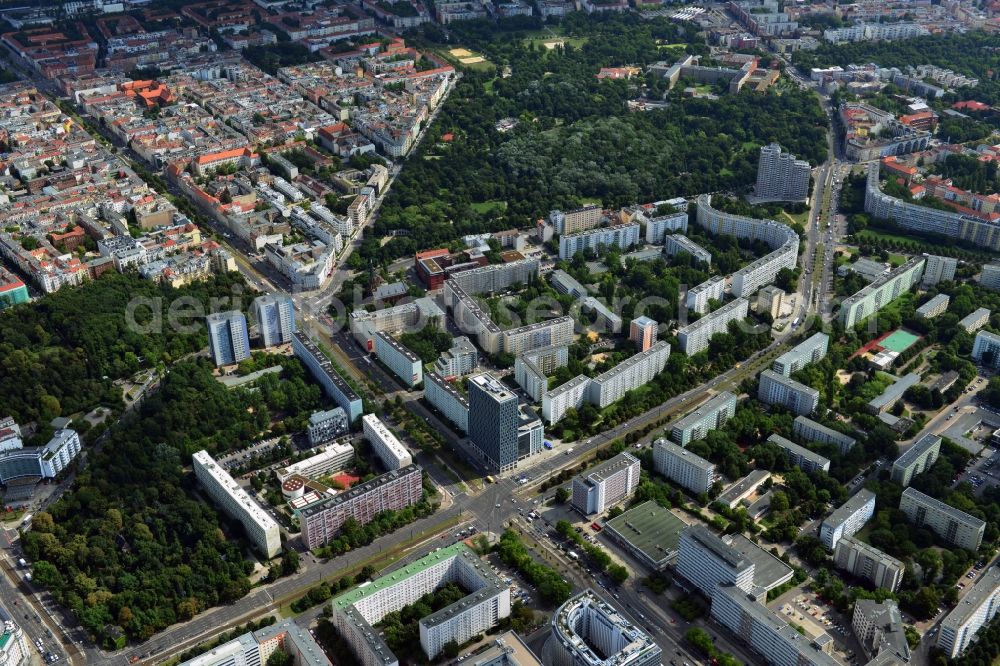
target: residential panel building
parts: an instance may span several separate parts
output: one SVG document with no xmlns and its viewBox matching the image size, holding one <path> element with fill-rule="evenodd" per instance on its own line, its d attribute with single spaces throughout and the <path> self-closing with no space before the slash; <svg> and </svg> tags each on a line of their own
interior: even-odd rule
<svg viewBox="0 0 1000 666">
<path fill-rule="evenodd" d="M 682 351 L 687 355 L 691 356 L 708 348 L 710 340 L 715 334 L 727 332 L 730 322 L 743 320 L 747 317 L 749 302 L 744 298 L 739 298 L 710 313 L 706 314 L 700 319 L 679 329 L 676 334 Z"/>
<path fill-rule="evenodd" d="M 894 592 L 898 589 L 904 575 L 905 567 L 903 563 L 870 545 L 852 536 L 845 536 L 838 540 L 834 553 L 834 564 L 839 568 L 870 582 L 877 587 L 887 589 Z"/>
<path fill-rule="evenodd" d="M 591 204 L 577 209 L 564 212 L 557 209 L 550 211 L 549 220 L 559 235 L 570 234 L 595 228 L 600 225 L 603 215 L 603 208 L 598 204 Z"/>
<path fill-rule="evenodd" d="M 399 662 L 374 626 L 390 613 L 398 611 L 448 583 L 454 583 L 469 591 L 468 595 L 450 605 L 419 620 L 420 644 L 427 658 L 432 660 L 438 657 L 446 644 L 451 641 L 462 645 L 474 636 L 486 633 L 511 614 L 510 590 L 485 562 L 463 543 L 458 543 L 439 549 L 412 563 L 334 598 L 332 602 L 332 621 L 358 661 L 366 666 L 396 666 Z"/>
<path fill-rule="evenodd" d="M 773 143 L 761 148 L 756 181 L 755 198 L 759 200 L 774 201 L 788 201 L 795 202 L 804 201 L 808 198 L 811 170 L 808 161 L 796 159 L 794 155 L 783 151 L 778 143 Z"/>
<path fill-rule="evenodd" d="M 711 601 L 720 585 L 733 585 L 747 593 L 751 592 L 754 586 L 755 563 L 720 538 L 700 523 L 685 527 L 680 534 L 675 571 Z"/>
<path fill-rule="evenodd" d="M 539 348 L 516 357 L 514 369 L 515 381 L 534 402 L 541 401 L 543 395 L 548 389 L 548 375 L 554 372 L 557 368 L 567 366 L 569 359 L 569 346 L 562 345 Z"/>
<path fill-rule="evenodd" d="M 982 330 L 977 333 L 974 344 L 971 356 L 973 360 L 980 364 L 994 369 L 1000 367 L 1000 336 L 988 331 Z"/>
<path fill-rule="evenodd" d="M 959 324 L 967 333 L 972 333 L 985 326 L 988 322 L 992 312 L 987 308 L 979 308 L 960 320 Z"/>
<path fill-rule="evenodd" d="M 685 236 L 681 234 L 667 234 L 664 238 L 664 254 L 671 257 L 684 253 L 688 254 L 695 260 L 710 266 L 711 264 L 712 256 L 710 252 Z"/>
<path fill-rule="evenodd" d="M 378 358 L 407 386 L 411 388 L 423 382 L 423 364 L 421 358 L 397 340 L 385 332 L 380 331 L 375 336 L 375 351 Z"/>
<path fill-rule="evenodd" d="M 939 457 L 942 439 L 936 435 L 928 434 L 916 441 L 898 458 L 893 463 L 891 474 L 892 480 L 904 487 L 909 486 L 914 476 L 921 474 L 932 466 Z"/>
<path fill-rule="evenodd" d="M 922 256 L 913 258 L 867 285 L 859 291 L 841 303 L 839 317 L 845 329 L 853 328 L 856 324 L 871 316 L 918 284 L 927 260 Z"/>
<path fill-rule="evenodd" d="M 346 412 L 351 423 L 361 416 L 363 410 L 362 399 L 335 369 L 331 362 L 315 343 L 303 331 L 297 331 L 293 334 L 292 348 L 296 357 L 300 359 L 327 394 L 331 398 Z"/>
<path fill-rule="evenodd" d="M 296 329 L 294 303 L 288 295 L 266 294 L 254 299 L 252 308 L 261 337 L 263 346 L 267 348 L 291 342 L 292 335 Z"/>
<path fill-rule="evenodd" d="M 973 552 L 977 551 L 982 542 L 986 522 L 909 487 L 902 492 L 899 508 L 916 527 L 924 526 L 934 532 L 944 541 Z"/>
<path fill-rule="evenodd" d="M 921 281 L 921 286 L 925 288 L 936 285 L 941 282 L 954 280 L 956 270 L 958 261 L 956 258 L 925 254 L 926 259 L 926 263 L 923 275 Z"/>
<path fill-rule="evenodd" d="M 630 322 L 629 337 L 631 341 L 635 342 L 640 352 L 647 351 L 657 340 L 659 323 L 646 316 L 641 316 L 634 319 Z"/>
<path fill-rule="evenodd" d="M 710 309 L 710 300 L 722 301 L 724 296 L 726 284 L 725 278 L 716 274 L 705 281 L 688 290 L 685 299 L 686 307 L 699 314 L 705 314 Z"/>
<path fill-rule="evenodd" d="M 980 286 L 986 289 L 996 291 L 1000 290 L 1000 263 L 996 262 L 991 262 L 983 265 L 981 273 L 978 279 Z"/>
<path fill-rule="evenodd" d="M 767 441 L 783 449 L 788 457 L 789 465 L 793 467 L 800 467 L 803 471 L 810 472 L 818 469 L 828 472 L 830 467 L 830 460 L 804 447 L 800 446 L 777 434 L 773 434 L 768 437 Z"/>
<path fill-rule="evenodd" d="M 688 225 L 688 214 L 686 210 L 650 218 L 646 223 L 645 239 L 648 244 L 659 244 L 664 242 L 667 235 L 678 232 L 686 234 Z"/>
<path fill-rule="evenodd" d="M 816 442 L 826 444 L 833 444 L 837 446 L 842 454 L 847 453 L 856 443 L 856 439 L 838 431 L 823 425 L 804 416 L 800 415 L 793 420 L 793 435 L 802 443 Z"/>
<path fill-rule="evenodd" d="M 758 399 L 765 404 L 782 406 L 797 415 L 804 415 L 809 414 L 815 410 L 819 403 L 819 394 L 817 390 L 768 369 L 763 371 L 759 378 Z"/>
<path fill-rule="evenodd" d="M 302 542 L 311 550 L 324 545 L 337 536 L 346 519 L 353 518 L 360 526 L 369 523 L 379 514 L 391 510 L 399 510 L 418 503 L 422 498 L 422 469 L 414 464 L 398 470 L 394 470 L 366 482 L 358 484 L 335 496 L 305 507 L 299 512 L 302 535 Z"/>
<path fill-rule="evenodd" d="M 917 317 L 924 319 L 929 319 L 940 315 L 946 312 L 950 301 L 950 296 L 946 294 L 938 294 L 917 308 L 915 313 Z"/>
<path fill-rule="evenodd" d="M 772 365 L 772 370 L 786 377 L 790 377 L 794 373 L 808 365 L 817 362 L 826 356 L 829 342 L 829 336 L 822 332 L 818 332 L 788 351 L 776 358 Z"/>
<path fill-rule="evenodd" d="M 250 541 L 258 551 L 268 559 L 275 557 L 281 550 L 280 530 L 277 522 L 242 489 L 229 474 L 217 464 L 207 451 L 203 450 L 192 455 L 192 464 L 195 476 L 206 493 L 233 519 L 242 525 Z"/>
<path fill-rule="evenodd" d="M 833 551 L 841 537 L 855 535 L 874 515 L 876 498 L 874 493 L 866 489 L 862 488 L 828 516 L 821 524 L 819 536 L 820 540 L 829 550 Z"/>
<path fill-rule="evenodd" d="M 362 417 L 363 431 L 365 437 L 371 445 L 372 449 L 387 470 L 396 470 L 412 465 L 412 456 L 406 448 L 375 414 L 367 414 Z"/>
<path fill-rule="evenodd" d="M 692 412 L 675 422 L 671 427 L 670 438 L 682 447 L 686 446 L 689 442 L 704 438 L 709 431 L 721 428 L 729 418 L 733 416 L 736 410 L 737 400 L 735 395 L 727 391 L 723 391 L 705 402 Z"/>
<path fill-rule="evenodd" d="M 626 223 L 560 235 L 559 241 L 559 259 L 564 260 L 588 249 L 597 252 L 602 248 L 616 247 L 622 249 L 638 244 L 640 239 L 640 225 L 636 223 Z"/>
<path fill-rule="evenodd" d="M 639 482 L 640 461 L 629 453 L 624 452 L 574 478 L 572 485 L 572 497 L 571 501 L 573 508 L 585 515 L 602 514 L 612 506 L 631 496 Z"/>
<path fill-rule="evenodd" d="M 911 655 L 902 616 L 895 601 L 891 599 L 879 602 L 869 599 L 858 599 L 855 604 L 852 626 L 856 636 L 869 660 L 882 656 L 889 664 L 893 659 L 897 663 L 909 663 Z"/>
<path fill-rule="evenodd" d="M 951 612 L 945 617 L 940 626 L 937 645 L 950 659 L 957 659 L 963 653 L 979 631 L 995 617 L 1000 606 L 1000 567 L 992 566 L 981 574 L 979 579 Z"/>
<path fill-rule="evenodd" d="M 424 398 L 463 433 L 467 433 L 469 429 L 469 406 L 468 399 L 463 395 L 447 380 L 435 372 L 430 372 L 425 376 L 424 391 Z"/>
<path fill-rule="evenodd" d="M 660 439 L 655 442 L 653 452 L 653 459 L 655 471 L 695 494 L 708 493 L 716 479 L 716 466 L 712 463 L 686 449 L 664 439 Z"/>
<path fill-rule="evenodd" d="M 590 382 L 587 389 L 588 401 L 601 409 L 622 398 L 627 392 L 643 386 L 648 383 L 665 368 L 671 349 L 670 344 L 660 340 L 647 350 L 636 354 L 594 378 Z"/>
<path fill-rule="evenodd" d="M 250 348 L 246 318 L 241 312 L 236 311 L 209 314 L 206 319 L 208 329 L 209 353 L 216 366 L 230 365 L 238 363 L 249 358 L 250 354 Z"/>
<path fill-rule="evenodd" d="M 585 375 L 581 374 L 542 395 L 542 416 L 549 424 L 558 423 L 569 409 L 579 409 L 586 401 L 591 379 Z"/>
<path fill-rule="evenodd" d="M 299 475 L 310 479 L 314 479 L 340 471 L 348 467 L 354 461 L 355 453 L 353 446 L 347 442 L 332 442 L 326 445 L 316 448 L 314 455 L 274 471 L 276 476 L 282 482 L 290 476 Z"/>
<path fill-rule="evenodd" d="M 734 585 L 726 585 L 718 588 L 712 599 L 711 616 L 748 645 L 771 666 L 836 666 L 840 663 L 821 648 L 830 642 L 830 637 L 824 633 L 812 640 L 801 634 L 778 614 L 771 611 L 742 589 Z"/>
<path fill-rule="evenodd" d="M 477 369 L 479 364 L 478 351 L 468 338 L 464 336 L 454 337 L 452 347 L 441 354 L 434 365 L 434 371 L 446 378 L 461 377 L 472 373 Z"/>
</svg>

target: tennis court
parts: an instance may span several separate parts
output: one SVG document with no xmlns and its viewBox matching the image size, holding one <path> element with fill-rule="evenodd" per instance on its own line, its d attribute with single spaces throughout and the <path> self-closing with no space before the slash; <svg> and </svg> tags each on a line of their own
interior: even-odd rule
<svg viewBox="0 0 1000 666">
<path fill-rule="evenodd" d="M 903 352 L 918 341 L 920 336 L 914 334 L 900 329 L 898 329 L 879 342 L 879 345 L 885 349 L 899 353 Z"/>
</svg>

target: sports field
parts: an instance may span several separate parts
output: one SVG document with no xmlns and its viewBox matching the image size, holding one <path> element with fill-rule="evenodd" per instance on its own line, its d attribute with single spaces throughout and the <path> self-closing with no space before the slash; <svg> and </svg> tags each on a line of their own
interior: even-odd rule
<svg viewBox="0 0 1000 666">
<path fill-rule="evenodd" d="M 898 329 L 879 342 L 879 345 L 885 349 L 899 353 L 903 352 L 919 340 L 919 336 L 903 330 Z"/>
</svg>

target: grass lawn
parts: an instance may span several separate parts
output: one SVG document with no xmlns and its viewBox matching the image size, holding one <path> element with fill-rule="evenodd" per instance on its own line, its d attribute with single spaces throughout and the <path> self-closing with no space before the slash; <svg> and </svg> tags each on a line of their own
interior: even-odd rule
<svg viewBox="0 0 1000 666">
<path fill-rule="evenodd" d="M 557 35 L 548 34 L 542 36 L 526 38 L 523 43 L 527 46 L 530 44 L 535 46 L 536 49 L 543 50 L 550 50 L 545 44 L 557 41 L 561 41 L 566 45 L 578 49 L 588 42 L 588 38 L 584 37 L 564 37 Z"/>
<path fill-rule="evenodd" d="M 905 242 L 910 241 L 923 242 L 921 239 L 908 237 L 901 235 L 888 233 L 880 231 L 876 231 L 869 229 L 865 229 L 854 235 L 861 240 L 866 238 L 871 239 L 875 239 L 879 238 L 889 240 L 896 242 Z"/>
<path fill-rule="evenodd" d="M 470 207 L 476 212 L 482 214 L 493 212 L 502 212 L 506 210 L 508 202 L 500 200 L 491 200 L 484 202 L 478 202 L 470 204 Z"/>
<path fill-rule="evenodd" d="M 889 263 L 894 267 L 900 266 L 905 263 L 906 259 L 903 255 L 897 254 L 889 254 Z"/>
<path fill-rule="evenodd" d="M 789 213 L 786 211 L 782 211 L 783 215 L 792 222 L 803 227 L 807 225 L 809 217 L 809 212 L 808 210 L 801 213 Z"/>
</svg>

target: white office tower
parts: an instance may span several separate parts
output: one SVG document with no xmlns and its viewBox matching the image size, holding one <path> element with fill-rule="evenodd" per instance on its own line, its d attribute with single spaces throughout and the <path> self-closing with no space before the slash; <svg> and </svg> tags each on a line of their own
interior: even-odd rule
<svg viewBox="0 0 1000 666">
<path fill-rule="evenodd" d="M 880 657 L 879 664 L 906 663 L 910 661 L 911 655 L 905 632 L 905 628 L 900 611 L 895 601 L 891 600 L 879 602 L 869 599 L 857 599 L 851 626 L 868 659 Z"/>
<path fill-rule="evenodd" d="M 755 651 L 771 666 L 841 666 L 839 661 L 823 651 L 823 646 L 829 649 L 832 639 L 825 632 L 812 640 L 800 633 L 780 616 L 756 601 L 756 597 L 749 595 L 739 587 L 728 585 L 719 587 L 713 597 L 711 607 L 712 617 Z"/>
<path fill-rule="evenodd" d="M 387 614 L 397 611 L 450 582 L 457 583 L 471 594 L 419 620 L 420 644 L 428 659 L 434 660 L 449 641 L 462 644 L 477 635 L 487 632 L 510 614 L 510 591 L 493 570 L 463 543 L 459 543 L 439 549 L 412 563 L 334 598 L 332 602 L 332 621 L 359 662 L 368 666 L 396 666 L 399 662 L 384 641 L 379 632 L 373 629 Z"/>
<path fill-rule="evenodd" d="M 542 661 L 548 666 L 656 666 L 661 662 L 662 654 L 660 647 L 639 627 L 631 623 L 624 615 L 589 589 L 569 599 L 553 614 L 551 621 L 551 634 L 543 649 Z"/>
<path fill-rule="evenodd" d="M 866 489 L 861 489 L 822 522 L 820 530 L 820 539 L 829 550 L 833 551 L 840 539 L 845 536 L 851 536 L 857 533 L 871 518 L 874 514 L 876 497 L 874 493 Z"/>
<path fill-rule="evenodd" d="M 254 317 L 257 322 L 263 345 L 266 348 L 290 343 L 296 328 L 294 304 L 290 296 L 282 294 L 267 294 L 255 298 L 252 306 Z"/>
<path fill-rule="evenodd" d="M 980 578 L 941 623 L 937 645 L 949 658 L 955 659 L 963 653 L 980 629 L 994 618 L 1000 605 L 1000 568 L 992 566 L 983 572 Z"/>
<path fill-rule="evenodd" d="M 248 537 L 255 548 L 269 559 L 277 555 L 281 549 L 280 532 L 278 524 L 240 487 L 226 471 L 222 469 L 206 451 L 202 450 L 193 455 L 192 462 L 195 475 L 203 489 L 230 517 L 242 524 Z"/>
<path fill-rule="evenodd" d="M 787 377 L 808 365 L 817 362 L 826 356 L 829 342 L 829 336 L 819 331 L 776 359 L 772 365 L 772 370 Z"/>
<path fill-rule="evenodd" d="M 715 465 L 707 460 L 665 439 L 659 439 L 654 443 L 653 458 L 655 471 L 694 493 L 708 493 L 716 479 Z"/>
<path fill-rule="evenodd" d="M 956 272 L 958 260 L 956 258 L 925 254 L 926 263 L 921 281 L 921 286 L 925 288 L 936 285 L 940 282 L 953 280 Z"/>
<path fill-rule="evenodd" d="M 814 411 L 819 404 L 819 394 L 817 390 L 768 369 L 763 371 L 759 377 L 758 399 L 765 404 L 782 406 L 797 415 L 805 415 Z"/>
<path fill-rule="evenodd" d="M 367 414 L 362 417 L 364 438 L 368 440 L 373 450 L 388 471 L 397 470 L 412 464 L 412 456 L 398 439 L 375 414 Z"/>
<path fill-rule="evenodd" d="M 690 442 L 704 438 L 708 432 L 722 427 L 728 419 L 734 415 L 737 403 L 737 399 L 735 395 L 727 391 L 723 391 L 698 407 L 697 409 L 674 423 L 671 427 L 670 438 L 681 446 L 686 446 Z"/>
<path fill-rule="evenodd" d="M 736 586 L 748 594 L 754 589 L 755 563 L 739 551 L 729 545 L 703 525 L 695 524 L 681 530 L 678 545 L 678 552 L 675 569 L 677 573 L 711 600 L 719 586 L 728 584 Z"/>
<path fill-rule="evenodd" d="M 639 483 L 640 473 L 640 461 L 630 454 L 625 452 L 574 478 L 572 486 L 572 507 L 585 515 L 602 513 L 614 505 L 630 497 Z"/>
<path fill-rule="evenodd" d="M 897 590 L 903 578 L 905 571 L 903 563 L 874 547 L 851 536 L 843 536 L 838 540 L 834 553 L 834 560 L 835 566 L 870 582 L 877 587 L 886 589 L 892 592 Z"/>
<path fill-rule="evenodd" d="M 985 521 L 970 515 L 912 488 L 905 488 L 901 495 L 899 508 L 916 527 L 926 527 L 937 534 L 942 540 L 975 553 L 981 545 L 986 525 Z"/>
<path fill-rule="evenodd" d="M 226 312 L 209 314 L 206 318 L 208 330 L 209 352 L 216 366 L 228 365 L 238 363 L 250 357 L 250 349 L 246 318 L 240 311 L 230 311 Z"/>
<path fill-rule="evenodd" d="M 796 159 L 794 155 L 782 151 L 779 144 L 773 143 L 761 148 L 756 182 L 755 197 L 762 200 L 785 201 L 805 201 L 809 195 L 810 167 L 807 161 Z"/>
<path fill-rule="evenodd" d="M 1000 367 L 1000 336 L 988 331 L 979 331 L 976 336 L 971 356 L 974 361 L 984 366 L 992 368 L 996 368 Z"/>
</svg>

